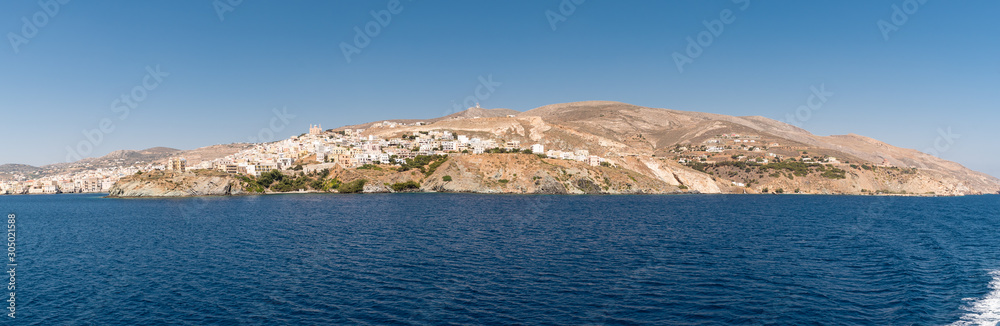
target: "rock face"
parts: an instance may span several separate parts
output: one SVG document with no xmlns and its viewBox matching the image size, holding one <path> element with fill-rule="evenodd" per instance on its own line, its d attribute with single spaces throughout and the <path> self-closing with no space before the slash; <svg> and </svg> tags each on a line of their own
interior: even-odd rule
<svg viewBox="0 0 1000 326">
<path fill-rule="evenodd" d="M 528 154 L 482 154 L 478 155 L 454 155 L 432 174 L 421 181 L 423 191 L 491 193 L 536 194 L 610 194 L 679 193 L 683 192 L 679 187 L 645 175 L 619 167 L 590 166 L 581 162 L 542 158 Z M 452 181 L 445 181 L 447 175 Z"/>
<path fill-rule="evenodd" d="M 109 197 L 125 198 L 136 197 L 179 197 L 202 196 L 219 196 L 238 195 L 246 193 L 240 181 L 233 177 L 222 172 L 208 171 L 199 171 L 195 172 L 178 173 L 164 172 L 149 172 L 139 175 L 129 176 L 121 179 L 111 188 Z"/>
<path fill-rule="evenodd" d="M 367 180 L 363 192 L 368 193 L 394 192 L 389 185 L 413 181 L 420 185 L 418 191 L 433 192 L 511 194 L 656 194 L 698 192 L 694 190 L 684 190 L 677 184 L 672 184 L 620 167 L 590 166 L 581 162 L 542 158 L 529 154 L 463 154 L 451 156 L 432 173 L 426 174 L 418 170 L 398 171 L 394 167 L 384 166 L 378 169 L 351 169 L 333 168 L 328 178 L 334 178 L 346 182 L 362 179 Z"/>
</svg>

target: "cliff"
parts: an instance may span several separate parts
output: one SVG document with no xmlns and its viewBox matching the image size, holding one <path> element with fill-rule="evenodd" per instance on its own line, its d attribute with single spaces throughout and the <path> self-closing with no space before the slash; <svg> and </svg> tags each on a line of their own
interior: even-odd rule
<svg viewBox="0 0 1000 326">
<path fill-rule="evenodd" d="M 222 172 L 201 170 L 193 172 L 177 173 L 159 171 L 140 174 L 124 177 L 114 184 L 110 190 L 109 197 L 178 197 L 201 196 L 220 196 L 245 194 L 246 192 L 239 180 L 232 176 Z"/>
</svg>

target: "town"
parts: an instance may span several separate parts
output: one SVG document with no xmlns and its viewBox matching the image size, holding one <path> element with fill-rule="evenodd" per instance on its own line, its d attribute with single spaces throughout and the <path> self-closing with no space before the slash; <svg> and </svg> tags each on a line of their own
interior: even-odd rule
<svg viewBox="0 0 1000 326">
<path fill-rule="evenodd" d="M 190 164 L 184 157 L 172 157 L 165 161 L 141 165 L 101 168 L 83 172 L 42 177 L 37 179 L 29 179 L 21 174 L 11 181 L 0 182 L 0 194 L 102 193 L 108 191 L 121 177 L 155 170 L 181 172 L 192 170 L 217 170 L 232 174 L 238 174 L 255 177 L 272 170 L 303 170 L 307 172 L 336 167 L 357 168 L 372 164 L 405 164 L 407 160 L 420 156 L 497 153 L 510 153 L 515 152 L 542 155 L 549 158 L 580 161 L 593 166 L 610 164 L 605 158 L 590 154 L 585 148 L 567 151 L 555 150 L 546 150 L 542 144 L 524 144 L 515 140 L 509 141 L 471 137 L 446 130 L 421 131 L 388 139 L 378 138 L 372 135 L 363 135 L 364 129 L 323 130 L 319 125 L 311 125 L 307 133 L 276 142 L 257 144 L 251 148 L 220 158 Z M 374 128 L 393 128 L 405 126 L 401 123 L 386 121 L 373 124 Z M 410 125 L 420 126 L 424 122 L 417 122 Z"/>
</svg>

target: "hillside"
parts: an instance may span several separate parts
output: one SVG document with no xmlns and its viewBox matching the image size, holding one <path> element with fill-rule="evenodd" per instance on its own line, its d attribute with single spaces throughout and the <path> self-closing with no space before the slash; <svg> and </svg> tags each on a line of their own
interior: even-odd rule
<svg viewBox="0 0 1000 326">
<path fill-rule="evenodd" d="M 19 164 L 7 164 L 0 167 L 0 180 L 15 175 L 19 175 L 31 178 L 35 178 L 59 174 L 74 173 L 104 168 L 135 166 L 162 163 L 171 157 L 184 157 L 191 166 L 205 160 L 210 160 L 226 156 L 251 147 L 253 144 L 238 143 L 236 144 L 228 144 L 208 146 L 191 150 L 181 150 L 164 147 L 155 147 L 142 150 L 117 150 L 103 156 L 94 158 L 87 158 L 74 162 L 53 164 L 37 167 Z"/>
<path fill-rule="evenodd" d="M 417 191 L 495 193 L 584 194 L 755 193 L 934 195 L 1000 194 L 1000 180 L 915 150 L 900 148 L 860 135 L 815 136 L 803 129 L 760 116 L 743 117 L 643 107 L 618 102 L 592 101 L 550 105 L 523 112 L 500 109 L 489 110 L 476 108 L 438 118 L 423 120 L 391 120 L 338 128 L 323 134 L 301 138 L 310 144 L 344 136 L 340 144 L 347 147 L 363 147 L 420 138 L 424 145 L 443 146 L 445 141 L 431 139 L 437 135 L 461 135 L 465 140 L 494 141 L 497 147 L 515 147 L 519 153 L 476 154 L 469 150 L 418 150 L 438 155 L 425 157 L 424 166 L 318 163 L 314 153 L 302 152 L 296 161 L 304 172 L 287 171 L 261 179 L 186 176 L 164 183 L 156 173 L 127 178 L 115 185 L 114 195 L 140 194 L 144 196 L 171 194 L 230 193 L 225 185 L 239 179 L 238 188 L 248 192 L 321 191 L 374 192 Z M 546 153 L 520 153 L 534 145 L 544 146 Z M 361 134 L 338 132 L 346 129 L 364 129 Z M 418 151 L 417 147 L 397 147 L 397 151 Z M 208 187 L 211 191 L 192 190 Z"/>
<path fill-rule="evenodd" d="M 737 117 L 714 114 L 642 107 L 619 102 L 591 101 L 549 105 L 519 113 L 512 117 L 497 115 L 485 118 L 462 118 L 460 114 L 449 119 L 431 119 L 427 125 L 386 128 L 375 126 L 365 130 L 364 134 L 388 138 L 410 133 L 444 130 L 480 137 L 519 141 L 524 144 L 541 144 L 547 149 L 565 150 L 586 149 L 592 154 L 605 157 L 617 165 L 672 184 L 697 176 L 715 179 L 711 184 L 692 185 L 700 192 L 760 192 L 777 189 L 792 190 L 797 188 L 804 193 L 838 193 L 859 194 L 872 192 L 962 195 L 1000 192 L 1000 179 L 965 168 L 959 164 L 913 150 L 895 147 L 873 139 L 857 135 L 819 136 L 782 122 L 762 117 Z M 722 164 L 738 161 L 731 156 L 744 156 L 743 161 L 750 159 L 795 160 L 802 162 L 816 162 L 829 159 L 832 163 L 823 166 L 847 171 L 844 181 L 836 184 L 827 184 L 815 164 L 811 173 L 801 176 L 798 180 L 773 178 L 759 171 L 751 175 L 719 175 L 715 172 L 695 170 L 688 164 L 677 163 L 682 160 Z M 725 149 L 714 152 L 707 151 L 713 144 Z M 903 170 L 912 172 L 913 178 L 903 179 Z M 752 184 L 746 187 L 732 188 L 733 183 Z M 737 139 L 754 144 L 735 143 Z"/>
</svg>

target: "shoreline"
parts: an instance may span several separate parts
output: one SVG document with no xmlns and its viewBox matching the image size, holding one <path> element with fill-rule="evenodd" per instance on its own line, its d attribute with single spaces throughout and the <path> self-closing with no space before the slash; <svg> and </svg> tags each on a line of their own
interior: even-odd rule
<svg viewBox="0 0 1000 326">
<path fill-rule="evenodd" d="M 114 196 L 106 195 L 101 198 L 114 199 L 155 199 L 180 198 L 225 197 L 267 196 L 278 195 L 365 195 L 388 194 L 467 194 L 490 195 L 513 195 L 522 196 L 533 195 L 556 196 L 696 196 L 700 195 L 707 196 L 733 195 L 740 196 L 846 196 L 869 197 L 947 197 L 951 198 L 975 196 L 987 196 L 1000 194 L 982 194 L 948 195 L 910 194 L 796 194 L 776 194 L 772 193 L 758 194 L 728 193 L 641 193 L 619 194 L 555 194 L 533 193 L 493 193 L 471 192 L 440 192 L 436 191 L 426 192 L 422 191 L 392 192 L 348 193 L 314 191 L 302 191 L 300 192 L 280 192 L 258 193 L 248 193 L 232 195 L 205 195 L 183 196 Z"/>
</svg>

